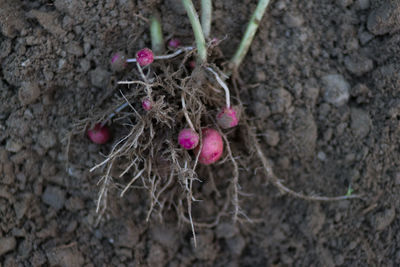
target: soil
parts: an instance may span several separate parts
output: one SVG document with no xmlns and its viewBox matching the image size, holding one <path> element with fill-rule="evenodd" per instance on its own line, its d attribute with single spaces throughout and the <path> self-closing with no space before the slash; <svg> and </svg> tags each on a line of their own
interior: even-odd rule
<svg viewBox="0 0 400 267">
<path fill-rule="evenodd" d="M 0 0 L 0 266 L 400 266 L 400 222 L 396 214 L 400 206 L 400 90 L 400 4 L 394 0 L 276 0 L 271 3 L 249 52 L 240 68 L 241 98 L 276 174 L 288 186 L 298 192 L 327 196 L 344 195 L 350 188 L 363 198 L 336 202 L 310 202 L 283 194 L 268 181 L 255 154 L 243 154 L 252 163 L 240 169 L 240 203 L 243 215 L 240 223 L 234 224 L 229 216 L 222 217 L 218 224 L 211 227 L 196 227 L 197 247 L 193 246 L 192 233 L 189 225 L 171 216 L 146 222 L 148 196 L 144 190 L 131 190 L 124 198 L 110 197 L 106 212 L 100 219 L 96 211 L 99 174 L 88 171 L 110 151 L 111 145 L 100 146 L 93 144 L 83 135 L 72 137 L 68 151 L 68 135 L 76 121 L 92 115 L 91 110 L 116 92 L 113 84 L 119 77 L 110 68 L 109 61 L 113 52 L 124 51 L 129 55 L 150 44 L 147 19 L 154 9 L 160 12 L 165 36 L 180 38 L 184 44 L 193 44 L 191 28 L 178 0 L 154 0 L 150 1 L 118 0 L 95 1 L 83 0 Z M 222 59 L 228 60 L 234 52 L 257 1 L 215 0 L 212 36 L 223 39 L 219 46 Z M 203 222 L 221 206 L 213 184 L 206 180 L 196 188 L 210 194 L 208 198 L 194 204 L 194 221 Z M 216 188 L 224 187 L 230 178 L 226 169 L 216 166 L 212 167 Z M 235 133 L 234 146 L 245 149 L 240 124 Z"/>
</svg>

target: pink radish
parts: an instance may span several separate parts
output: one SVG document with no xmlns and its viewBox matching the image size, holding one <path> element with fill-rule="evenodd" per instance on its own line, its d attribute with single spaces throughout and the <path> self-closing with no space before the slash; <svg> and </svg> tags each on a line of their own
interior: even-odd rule
<svg viewBox="0 0 400 267">
<path fill-rule="evenodd" d="M 219 160 L 222 155 L 223 151 L 223 141 L 221 136 L 218 131 L 215 130 L 210 128 L 203 128 L 202 131 L 202 146 L 199 157 L 199 161 L 201 164 L 208 165 L 214 163 Z M 195 153 L 197 154 L 200 148 L 199 146 L 195 148 Z"/>
<path fill-rule="evenodd" d="M 190 128 L 186 128 L 181 130 L 178 136 L 178 141 L 181 146 L 185 149 L 190 150 L 194 148 L 198 145 L 199 141 L 199 136 L 195 131 Z"/>
<path fill-rule="evenodd" d="M 116 72 L 121 71 L 126 68 L 127 64 L 126 59 L 126 55 L 122 52 L 117 52 L 112 56 L 111 63 L 111 69 Z"/>
<path fill-rule="evenodd" d="M 136 55 L 136 59 L 140 66 L 142 67 L 146 66 L 150 64 L 154 61 L 154 55 L 152 51 L 148 48 L 144 48 L 140 50 L 139 50 Z"/>
<path fill-rule="evenodd" d="M 150 100 L 146 98 L 147 99 L 142 100 L 142 108 L 147 111 L 151 110 L 152 108 L 152 104 Z"/>
<path fill-rule="evenodd" d="M 234 127 L 238 125 L 239 119 L 238 113 L 235 108 L 229 107 L 225 107 L 218 113 L 216 117 L 218 125 L 222 128 L 224 129 L 228 129 Z"/>
<path fill-rule="evenodd" d="M 171 39 L 168 43 L 168 46 L 171 48 L 175 49 L 179 47 L 181 44 L 179 39 L 173 38 L 175 39 Z"/>
<path fill-rule="evenodd" d="M 87 133 L 87 134 L 89 138 L 93 143 L 100 144 L 104 144 L 108 142 L 111 136 L 111 134 L 109 128 L 106 126 L 101 126 L 101 124 L 96 124 L 93 128 L 88 130 Z"/>
</svg>

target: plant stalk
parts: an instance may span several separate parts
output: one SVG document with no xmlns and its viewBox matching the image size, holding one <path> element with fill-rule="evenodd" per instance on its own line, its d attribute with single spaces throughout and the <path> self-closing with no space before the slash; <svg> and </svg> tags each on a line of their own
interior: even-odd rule
<svg viewBox="0 0 400 267">
<path fill-rule="evenodd" d="M 211 26 L 212 16 L 212 0 L 202 0 L 201 3 L 201 22 L 202 28 L 204 35 L 205 38 L 208 39 L 210 35 Z"/>
<path fill-rule="evenodd" d="M 256 8 L 250 20 L 239 46 L 234 55 L 230 61 L 232 65 L 232 69 L 237 70 L 240 65 L 248 51 L 263 16 L 270 1 L 271 0 L 259 0 Z"/>
<path fill-rule="evenodd" d="M 202 28 L 199 19 L 198 15 L 191 0 L 182 0 L 183 5 L 186 11 L 190 21 L 195 37 L 196 44 L 197 50 L 197 59 L 200 64 L 205 63 L 207 58 L 207 52 Z"/>
<path fill-rule="evenodd" d="M 164 51 L 164 43 L 159 14 L 158 13 L 153 15 L 152 14 L 150 21 L 150 33 L 151 37 L 152 49 L 155 54 L 155 55 L 159 55 L 163 53 Z"/>
</svg>

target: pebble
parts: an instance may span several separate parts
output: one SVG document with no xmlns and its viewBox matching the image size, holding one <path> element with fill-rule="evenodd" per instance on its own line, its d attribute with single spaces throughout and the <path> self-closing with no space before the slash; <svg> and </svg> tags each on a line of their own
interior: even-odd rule
<svg viewBox="0 0 400 267">
<path fill-rule="evenodd" d="M 55 0 L 54 3 L 55 8 L 60 11 L 60 12 L 69 14 L 72 17 L 76 17 L 76 12 L 79 11 L 83 10 L 84 6 L 83 2 L 78 0 L 67 0 L 69 1 L 61 0 Z"/>
<path fill-rule="evenodd" d="M 269 117 L 271 112 L 270 111 L 269 107 L 263 103 L 259 102 L 255 102 L 254 105 L 251 106 L 251 109 L 256 117 L 256 118 L 264 120 L 265 119 Z"/>
<path fill-rule="evenodd" d="M 63 245 L 62 245 L 58 248 L 54 248 L 46 251 L 46 255 L 48 259 L 50 267 L 51 266 L 77 267 L 82 266 L 83 266 L 85 260 L 81 252 L 75 246 Z"/>
<path fill-rule="evenodd" d="M 270 106 L 271 114 L 282 113 L 286 111 L 288 111 L 291 106 L 292 102 L 292 97 L 290 93 L 286 90 L 281 88 L 277 89 L 272 90 L 269 101 L 270 102 Z"/>
<path fill-rule="evenodd" d="M 392 32 L 398 28 L 398 22 L 400 15 L 400 3 L 395 1 L 387 1 L 379 7 L 371 12 L 368 17 L 367 22 L 367 27 L 369 31 L 375 35 L 383 35 Z"/>
<path fill-rule="evenodd" d="M 35 10 L 31 10 L 28 14 L 29 17 L 33 17 L 36 18 L 41 26 L 52 34 L 56 37 L 60 38 L 66 35 L 66 31 L 63 30 L 57 19 L 60 13 L 56 12 L 52 12 Z"/>
<path fill-rule="evenodd" d="M 276 146 L 279 142 L 280 141 L 279 132 L 269 129 L 265 131 L 263 137 L 264 135 L 264 140 L 265 140 L 267 144 L 273 147 Z"/>
<path fill-rule="evenodd" d="M 20 151 L 21 150 L 23 145 L 18 141 L 12 139 L 8 139 L 6 143 L 6 147 L 5 147 L 7 151 L 16 153 Z"/>
<path fill-rule="evenodd" d="M 37 100 L 40 95 L 40 90 L 39 86 L 37 82 L 23 82 L 20 87 L 18 93 L 18 97 L 21 104 L 26 105 L 33 103 L 36 99 Z"/>
<path fill-rule="evenodd" d="M 356 5 L 359 9 L 364 10 L 369 8 L 370 6 L 370 0 L 357 0 L 356 3 Z"/>
<path fill-rule="evenodd" d="M 158 224 L 158 225 L 153 227 L 151 233 L 152 238 L 159 243 L 165 247 L 170 248 L 174 248 L 178 246 L 178 236 L 179 236 L 178 232 L 175 227 L 171 225 Z"/>
<path fill-rule="evenodd" d="M 42 130 L 39 135 L 38 137 L 38 141 L 41 146 L 46 149 L 49 149 L 55 146 L 57 142 L 57 138 L 56 135 L 52 132 L 48 130 Z"/>
<path fill-rule="evenodd" d="M 82 59 L 80 62 L 80 66 L 82 70 L 83 73 L 86 73 L 90 68 L 90 61 L 86 59 Z"/>
<path fill-rule="evenodd" d="M 46 204 L 52 207 L 56 210 L 60 210 L 64 206 L 65 202 L 65 191 L 61 190 L 59 187 L 53 186 L 47 186 L 42 196 L 42 201 Z"/>
<path fill-rule="evenodd" d="M 75 212 L 80 210 L 84 208 L 84 202 L 81 198 L 77 197 L 70 197 L 66 202 L 65 207 L 66 205 L 66 209 L 72 212 Z"/>
<path fill-rule="evenodd" d="M 351 56 L 346 56 L 344 60 L 345 65 L 348 71 L 357 76 L 360 76 L 372 70 L 373 68 L 373 61 L 370 59 L 364 56 L 360 55 L 353 55 Z"/>
<path fill-rule="evenodd" d="M 217 225 L 216 232 L 217 238 L 226 238 L 224 239 L 231 238 L 238 234 L 238 229 L 234 224 L 230 223 L 221 223 Z"/>
<path fill-rule="evenodd" d="M 394 220 L 396 218 L 396 214 L 394 206 L 384 211 L 380 212 L 373 218 L 375 227 L 377 231 L 381 231 L 388 227 Z"/>
<path fill-rule="evenodd" d="M 15 249 L 17 244 L 15 237 L 4 237 L 0 238 L 0 256 L 1 256 L 6 253 Z"/>
<path fill-rule="evenodd" d="M 339 2 L 342 7 L 344 8 L 348 7 L 353 4 L 353 0 L 340 0 Z"/>
<path fill-rule="evenodd" d="M 370 130 L 371 122 L 370 116 L 369 116 L 368 112 L 365 111 L 361 109 L 356 108 L 352 108 L 351 111 L 351 129 L 353 133 L 356 138 L 365 138 L 368 134 Z"/>
<path fill-rule="evenodd" d="M 239 235 L 232 238 L 226 240 L 227 245 L 230 250 L 231 250 L 232 254 L 236 255 L 238 256 L 242 254 L 242 252 L 246 245 L 246 242 L 244 238 L 240 235 Z"/>
<path fill-rule="evenodd" d="M 374 36 L 370 33 L 366 31 L 361 31 L 363 32 L 360 32 L 358 37 L 359 39 L 359 43 L 360 41 L 361 45 L 365 45 L 366 44 L 374 38 Z"/>
<path fill-rule="evenodd" d="M 11 39 L 17 36 L 19 31 L 20 33 L 27 25 L 26 21 L 26 17 L 23 10 L 21 1 L 17 0 L 13 0 L 11 1 L 1 1 L 0 4 L 1 8 L 0 9 L 0 29 L 3 35 Z M 3 40 L 6 38 L 2 38 L 2 42 Z"/>
<path fill-rule="evenodd" d="M 127 221 L 121 221 L 121 224 L 118 225 L 120 229 L 123 234 L 115 236 L 114 235 L 115 244 L 116 246 L 128 248 L 133 248 L 138 244 L 140 236 L 139 227 L 136 226 L 133 222 Z"/>
<path fill-rule="evenodd" d="M 109 82 L 111 74 L 105 70 L 99 67 L 94 70 L 90 71 L 90 74 L 89 72 L 91 82 L 95 87 L 102 88 L 107 86 Z"/>
<path fill-rule="evenodd" d="M 217 255 L 217 250 L 213 241 L 214 239 L 214 235 L 212 231 L 210 230 L 205 230 L 204 232 L 197 235 L 196 237 L 197 243 L 197 247 L 194 247 L 194 243 L 192 238 L 192 249 L 194 253 L 195 256 L 200 260 L 207 260 L 212 262 L 216 257 Z"/>
<path fill-rule="evenodd" d="M 349 95 L 350 85 L 341 74 L 331 74 L 323 76 L 322 78 L 322 82 L 324 86 L 324 91 L 323 96 L 325 101 L 338 107 L 343 105 L 347 103 L 349 99 L 350 93 Z"/>
<path fill-rule="evenodd" d="M 69 42 L 67 46 L 67 52 L 78 57 L 82 56 L 83 54 L 83 48 L 78 44 L 80 43 L 74 42 Z"/>
<path fill-rule="evenodd" d="M 302 26 L 304 22 L 304 18 L 299 14 L 296 14 L 286 13 L 283 18 L 283 20 L 286 26 L 287 26 L 290 28 L 296 28 Z"/>
</svg>

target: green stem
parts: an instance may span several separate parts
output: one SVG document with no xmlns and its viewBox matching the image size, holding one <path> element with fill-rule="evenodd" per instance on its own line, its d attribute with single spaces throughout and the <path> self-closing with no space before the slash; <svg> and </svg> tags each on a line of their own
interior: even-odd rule
<svg viewBox="0 0 400 267">
<path fill-rule="evenodd" d="M 261 20 L 270 1 L 271 0 L 259 0 L 258 4 L 250 20 L 242 39 L 240 44 L 236 52 L 230 61 L 234 70 L 238 68 L 247 53 L 250 46 L 252 42 Z"/>
<path fill-rule="evenodd" d="M 189 18 L 195 37 L 196 44 L 197 48 L 197 58 L 199 63 L 201 64 L 205 62 L 206 62 L 207 56 L 207 52 L 205 44 L 205 40 L 201 26 L 198 15 L 191 0 L 182 0 L 182 2 Z"/>
<path fill-rule="evenodd" d="M 162 54 L 164 51 L 164 43 L 162 31 L 161 27 L 160 18 L 158 14 L 155 14 L 151 16 L 150 23 L 150 31 L 152 47 L 153 52 L 157 55 Z"/>
<path fill-rule="evenodd" d="M 201 23 L 204 35 L 205 39 L 209 38 L 210 34 L 212 17 L 212 0 L 202 0 L 201 3 Z"/>
</svg>

